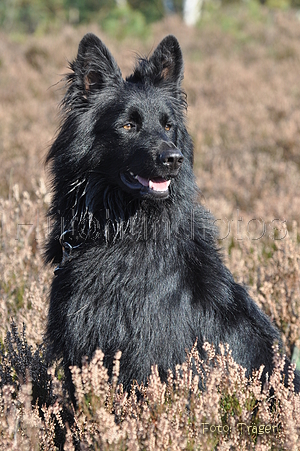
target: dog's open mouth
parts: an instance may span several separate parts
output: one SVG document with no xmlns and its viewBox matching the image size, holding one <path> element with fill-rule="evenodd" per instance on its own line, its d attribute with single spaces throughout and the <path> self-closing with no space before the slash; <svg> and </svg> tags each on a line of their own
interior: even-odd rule
<svg viewBox="0 0 300 451">
<path fill-rule="evenodd" d="M 140 192 L 142 195 L 147 194 L 153 195 L 157 197 L 163 198 L 164 197 L 168 197 L 169 193 L 169 189 L 170 181 L 163 178 L 156 177 L 151 179 L 147 179 L 140 176 L 136 175 L 131 172 L 127 172 L 125 173 L 121 173 L 120 176 L 121 179 L 126 188 L 132 191 Z"/>
</svg>

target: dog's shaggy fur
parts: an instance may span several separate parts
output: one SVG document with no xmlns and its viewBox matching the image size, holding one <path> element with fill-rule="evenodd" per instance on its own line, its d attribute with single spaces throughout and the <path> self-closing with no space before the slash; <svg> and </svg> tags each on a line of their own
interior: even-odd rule
<svg viewBox="0 0 300 451">
<path fill-rule="evenodd" d="M 219 343 L 228 343 L 237 362 L 247 368 L 248 373 L 264 364 L 267 373 L 272 373 L 272 343 L 281 341 L 278 332 L 264 313 L 259 309 L 243 287 L 237 284 L 223 262 L 216 245 L 217 232 L 213 225 L 213 218 L 197 201 L 198 191 L 193 173 L 193 146 L 185 126 L 186 98 L 181 88 L 183 65 L 181 49 L 174 36 L 166 36 L 149 59 L 140 59 L 132 75 L 123 81 L 120 70 L 107 48 L 95 35 L 87 34 L 80 43 L 77 57 L 71 65 L 72 72 L 67 76 L 68 89 L 63 101 L 63 118 L 62 125 L 47 157 L 53 176 L 53 198 L 50 213 L 53 225 L 47 245 L 46 260 L 58 264 L 52 285 L 47 331 L 51 358 L 62 357 L 67 372 L 70 365 L 80 365 L 84 356 L 91 357 L 98 347 L 105 353 L 105 363 L 111 373 L 115 353 L 121 349 L 120 380 L 128 390 L 133 380 L 146 382 L 153 364 L 157 364 L 162 379 L 166 379 L 167 371 L 183 361 L 196 340 L 200 355 L 205 357 L 202 346 L 205 340 L 218 347 Z M 295 387 L 299 390 L 299 378 L 296 374 Z"/>
</svg>

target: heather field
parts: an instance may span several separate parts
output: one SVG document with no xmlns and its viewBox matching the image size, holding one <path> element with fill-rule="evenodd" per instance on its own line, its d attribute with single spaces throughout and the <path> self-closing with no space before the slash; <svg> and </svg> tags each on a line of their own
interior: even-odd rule
<svg viewBox="0 0 300 451">
<path fill-rule="evenodd" d="M 75 413 L 64 390 L 61 367 L 46 368 L 43 341 L 48 306 L 47 295 L 54 268 L 44 267 L 42 257 L 44 239 L 48 231 L 46 212 L 50 201 L 49 186 L 44 160 L 59 123 L 59 104 L 65 87 L 59 82 L 67 69 L 68 60 L 75 57 L 79 41 L 85 32 L 94 31 L 107 44 L 120 66 L 124 76 L 129 75 L 136 54 L 148 54 L 166 34 L 175 34 L 181 44 L 185 60 L 185 87 L 188 102 L 187 123 L 195 145 L 195 169 L 202 202 L 212 211 L 220 228 L 220 242 L 226 262 L 238 281 L 245 284 L 260 307 L 269 314 L 280 330 L 287 355 L 300 365 L 300 117 L 300 22 L 295 11 L 269 10 L 256 3 L 229 5 L 223 8 L 207 7 L 198 28 L 187 28 L 177 16 L 153 25 L 142 37 L 124 36 L 120 41 L 96 25 L 73 27 L 67 26 L 39 35 L 0 34 L 0 340 L 0 449 L 31 450 L 294 450 L 300 450 L 300 398 L 283 385 L 280 374 L 283 359 L 275 352 L 276 371 L 262 388 L 259 370 L 248 382 L 242 368 L 234 363 L 227 348 L 215 350 L 207 343 L 208 362 L 200 362 L 195 349 L 189 350 L 186 363 L 174 374 L 169 374 L 169 384 L 161 384 L 155 367 L 147 387 L 140 387 L 144 397 L 137 399 L 134 391 L 128 396 L 117 383 L 119 357 L 117 354 L 113 380 L 109 382 L 100 350 L 91 363 L 84 362 L 83 369 L 73 368 L 78 408 Z M 206 392 L 198 392 L 198 380 L 205 372 L 207 379 Z M 192 358 L 198 368 L 198 376 L 191 373 Z"/>
</svg>

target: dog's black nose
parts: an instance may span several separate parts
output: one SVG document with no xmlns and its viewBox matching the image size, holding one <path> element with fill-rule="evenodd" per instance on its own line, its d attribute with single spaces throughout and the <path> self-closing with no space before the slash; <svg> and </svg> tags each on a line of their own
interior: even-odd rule
<svg viewBox="0 0 300 451">
<path fill-rule="evenodd" d="M 178 171 L 182 163 L 184 158 L 182 154 L 178 149 L 174 148 L 170 149 L 168 149 L 163 151 L 159 156 L 160 162 L 171 171 Z"/>
</svg>

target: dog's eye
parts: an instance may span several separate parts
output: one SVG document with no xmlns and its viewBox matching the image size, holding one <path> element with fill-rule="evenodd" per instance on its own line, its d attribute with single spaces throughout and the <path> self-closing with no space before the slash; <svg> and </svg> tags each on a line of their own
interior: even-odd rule
<svg viewBox="0 0 300 451">
<path fill-rule="evenodd" d="M 165 128 L 166 131 L 170 131 L 171 127 L 171 124 L 167 123 L 164 128 Z"/>
<path fill-rule="evenodd" d="M 132 130 L 130 129 L 134 128 L 134 124 L 130 123 L 126 123 L 128 124 L 123 125 L 123 128 L 126 130 Z"/>
</svg>

